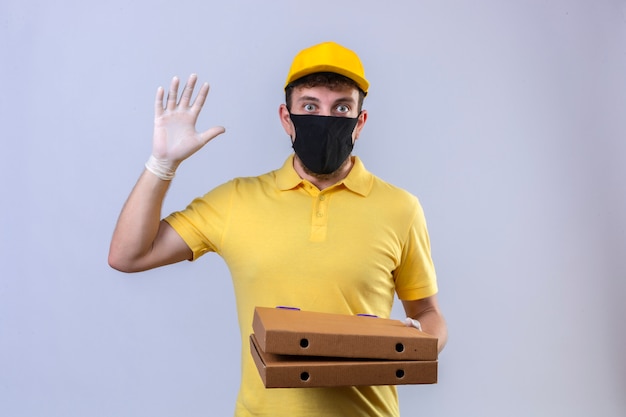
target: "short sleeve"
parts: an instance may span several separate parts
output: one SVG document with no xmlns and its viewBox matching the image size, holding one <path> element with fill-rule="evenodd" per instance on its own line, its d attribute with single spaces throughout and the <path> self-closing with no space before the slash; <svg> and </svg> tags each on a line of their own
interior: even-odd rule
<svg viewBox="0 0 626 417">
<path fill-rule="evenodd" d="M 229 219 L 233 192 L 233 180 L 213 189 L 203 196 L 195 199 L 182 211 L 173 212 L 164 219 L 181 237 L 192 250 L 194 260 L 208 252 L 215 252 L 219 253 L 225 229 Z"/>
<path fill-rule="evenodd" d="M 423 210 L 420 204 L 416 200 L 415 212 L 414 219 L 409 229 L 403 246 L 401 263 L 394 272 L 394 277 L 397 295 L 402 300 L 415 300 L 425 298 L 436 294 L 438 290 L 435 270 L 431 254 L 430 241 Z"/>
</svg>

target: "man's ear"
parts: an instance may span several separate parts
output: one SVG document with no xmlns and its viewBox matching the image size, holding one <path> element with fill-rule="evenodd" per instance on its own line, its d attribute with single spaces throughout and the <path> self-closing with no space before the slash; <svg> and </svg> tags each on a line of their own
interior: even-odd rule
<svg viewBox="0 0 626 417">
<path fill-rule="evenodd" d="M 279 106 L 279 117 L 282 125 L 285 131 L 291 139 L 295 136 L 295 128 L 291 120 L 289 111 L 284 103 Z"/>
<path fill-rule="evenodd" d="M 353 136 L 355 142 L 358 139 L 359 135 L 367 120 L 368 115 L 367 110 L 361 110 L 358 117 L 357 124 L 355 128 Z"/>
</svg>

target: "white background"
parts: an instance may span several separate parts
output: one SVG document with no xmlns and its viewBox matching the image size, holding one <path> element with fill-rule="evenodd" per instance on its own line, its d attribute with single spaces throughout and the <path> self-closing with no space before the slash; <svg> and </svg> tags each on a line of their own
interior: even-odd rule
<svg viewBox="0 0 626 417">
<path fill-rule="evenodd" d="M 298 49 L 332 39 L 359 52 L 372 86 L 365 105 L 371 117 L 355 149 L 371 172 L 418 195 L 426 212 L 440 284 L 440 300 L 449 324 L 450 343 L 440 358 L 439 385 L 400 387 L 403 416 L 586 416 L 621 417 L 626 414 L 626 285 L 626 4 L 623 0 L 331 1 L 69 1 L 3 0 L 0 6 L 0 171 L 2 175 L 0 277 L 0 416 L 231 416 L 239 381 L 239 348 L 231 281 L 222 260 L 215 255 L 145 273 L 125 275 L 107 267 L 108 245 L 117 215 L 150 152 L 154 93 L 158 86 L 193 72 L 213 86 L 198 128 L 224 125 L 228 130 L 182 166 L 167 197 L 163 214 L 184 207 L 192 198 L 233 177 L 259 174 L 280 166 L 292 149 L 276 117 L 288 66 Z"/>
</svg>

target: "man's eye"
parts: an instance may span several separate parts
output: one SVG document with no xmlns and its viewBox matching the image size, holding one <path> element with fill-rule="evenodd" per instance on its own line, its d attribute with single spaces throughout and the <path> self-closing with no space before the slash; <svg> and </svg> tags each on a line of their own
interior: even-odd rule
<svg viewBox="0 0 626 417">
<path fill-rule="evenodd" d="M 308 112 L 312 112 L 316 110 L 316 106 L 313 104 L 305 104 L 304 106 L 304 110 Z"/>
<path fill-rule="evenodd" d="M 338 105 L 336 109 L 338 113 L 346 113 L 350 110 L 348 106 L 344 105 Z"/>
</svg>

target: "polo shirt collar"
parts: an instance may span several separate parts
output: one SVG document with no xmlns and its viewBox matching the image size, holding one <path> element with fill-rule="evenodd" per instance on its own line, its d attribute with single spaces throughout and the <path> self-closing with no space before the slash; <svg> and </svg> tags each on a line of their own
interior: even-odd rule
<svg viewBox="0 0 626 417">
<path fill-rule="evenodd" d="M 367 196 L 371 190 L 373 182 L 373 175 L 365 169 L 364 165 L 358 156 L 353 156 L 354 162 L 352 169 L 346 178 L 340 182 L 348 189 L 362 196 Z M 276 171 L 276 183 L 278 188 L 282 191 L 293 189 L 302 183 L 303 179 L 298 175 L 293 167 L 294 154 L 291 154 L 287 159 L 281 168 Z"/>
<path fill-rule="evenodd" d="M 354 164 L 348 176 L 342 181 L 345 186 L 352 191 L 363 196 L 367 196 L 371 190 L 373 185 L 374 177 L 364 166 L 364 165 L 358 156 L 353 156 Z"/>
</svg>

